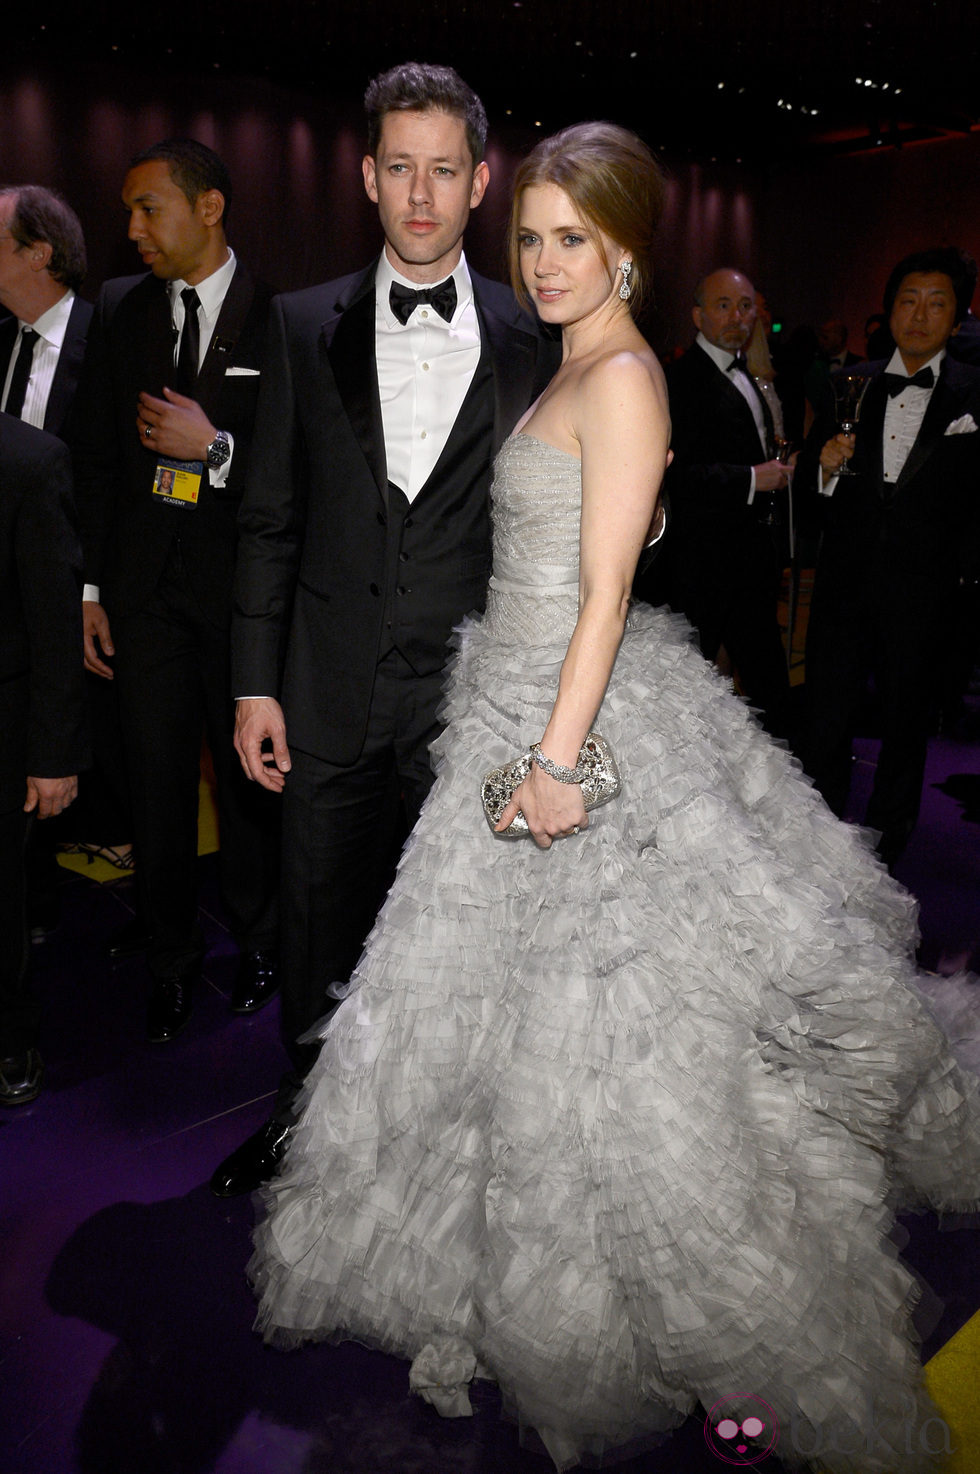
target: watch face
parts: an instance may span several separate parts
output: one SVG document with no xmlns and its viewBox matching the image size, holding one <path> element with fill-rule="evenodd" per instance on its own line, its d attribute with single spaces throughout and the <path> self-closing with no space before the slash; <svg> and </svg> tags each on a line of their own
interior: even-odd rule
<svg viewBox="0 0 980 1474">
<path fill-rule="evenodd" d="M 221 467 L 229 458 L 231 451 L 230 444 L 224 432 L 218 432 L 207 450 L 207 461 L 209 466 L 216 469 Z"/>
</svg>

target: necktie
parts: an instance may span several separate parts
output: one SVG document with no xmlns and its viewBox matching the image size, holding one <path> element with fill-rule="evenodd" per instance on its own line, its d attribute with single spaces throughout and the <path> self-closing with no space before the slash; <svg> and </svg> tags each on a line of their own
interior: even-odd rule
<svg viewBox="0 0 980 1474">
<path fill-rule="evenodd" d="M 391 282 L 389 297 L 391 310 L 403 325 L 407 323 L 416 306 L 423 303 L 430 304 L 445 321 L 451 321 L 457 302 L 456 284 L 451 276 L 435 286 L 416 289 L 408 288 L 397 282 Z"/>
<path fill-rule="evenodd" d="M 179 393 L 193 397 L 196 389 L 200 352 L 200 328 L 198 314 L 200 302 L 197 292 L 192 286 L 181 290 L 181 299 L 184 306 L 184 322 L 179 347 L 176 369 L 176 388 Z"/>
<path fill-rule="evenodd" d="M 896 397 L 906 389 L 911 387 L 931 389 L 935 381 L 932 368 L 926 367 L 921 369 L 914 375 L 908 377 L 894 373 L 883 373 L 882 378 L 890 398 Z"/>
<path fill-rule="evenodd" d="M 18 351 L 11 380 L 5 412 L 14 417 L 21 416 L 32 369 L 34 346 L 40 336 L 34 329 L 26 326 L 21 328 Z"/>
</svg>

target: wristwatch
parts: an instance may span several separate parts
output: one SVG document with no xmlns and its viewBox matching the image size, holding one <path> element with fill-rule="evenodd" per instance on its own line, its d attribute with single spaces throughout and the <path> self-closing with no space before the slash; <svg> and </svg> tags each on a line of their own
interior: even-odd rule
<svg viewBox="0 0 980 1474">
<path fill-rule="evenodd" d="M 220 430 L 216 430 L 214 438 L 207 448 L 206 455 L 207 465 L 212 469 L 219 469 L 226 463 L 231 454 L 231 446 L 227 432 Z"/>
</svg>

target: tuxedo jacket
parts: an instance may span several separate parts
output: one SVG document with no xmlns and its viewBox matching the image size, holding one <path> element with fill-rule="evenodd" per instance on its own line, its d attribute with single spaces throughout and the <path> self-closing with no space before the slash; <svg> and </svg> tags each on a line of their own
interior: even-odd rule
<svg viewBox="0 0 980 1474">
<path fill-rule="evenodd" d="M 896 604 L 906 616 L 915 610 L 925 618 L 948 600 L 961 576 L 976 576 L 980 559 L 980 371 L 945 357 L 920 429 L 895 486 L 886 486 L 883 475 L 883 427 L 887 393 L 882 377 L 885 361 L 859 365 L 859 370 L 872 378 L 864 397 L 851 465 L 856 475 L 838 479 L 832 497 L 817 494 L 820 450 L 839 428 L 828 406 L 815 422 L 797 468 L 795 483 L 823 536 L 814 597 L 815 605 L 832 600 L 840 606 L 854 606 L 855 616 L 865 599 Z"/>
<path fill-rule="evenodd" d="M 468 612 L 483 607 L 490 564 L 489 493 L 493 454 L 558 366 L 558 349 L 519 308 L 509 289 L 471 273 L 481 333 L 481 362 L 437 465 L 411 505 L 388 481 L 376 361 L 375 264 L 362 273 L 273 300 L 254 447 L 242 511 L 232 639 L 233 689 L 237 695 L 276 695 L 285 709 L 288 740 L 304 751 L 339 765 L 355 762 L 363 741 L 379 655 L 394 642 L 420 674 L 444 667 L 451 630 Z M 393 610 L 402 634 L 390 634 Z"/>
<path fill-rule="evenodd" d="M 23 806 L 26 776 L 59 778 L 79 773 L 89 762 L 83 681 L 79 551 L 72 503 L 70 457 L 65 446 L 54 437 L 5 414 L 0 414 L 0 625 L 5 633 L 0 645 L 0 730 L 4 735 L 4 760 L 0 768 L 0 814 Z"/>
<path fill-rule="evenodd" d="M 671 421 L 671 447 L 675 456 L 665 478 L 671 509 L 669 556 L 674 573 L 682 582 L 750 577 L 772 564 L 772 540 L 760 520 L 768 504 L 767 496 L 748 504 L 752 467 L 770 458 L 747 402 L 728 374 L 723 374 L 697 343 L 666 370 Z"/>
<path fill-rule="evenodd" d="M 83 362 L 87 336 L 93 313 L 92 305 L 76 295 L 73 302 L 58 362 L 52 382 L 44 416 L 43 429 L 56 437 L 64 439 L 69 428 L 69 420 Z M 9 316 L 0 321 L 0 392 L 18 339 L 19 323 L 15 317 Z"/>
<path fill-rule="evenodd" d="M 140 611 L 157 586 L 175 541 L 179 540 L 184 570 L 205 615 L 217 626 L 229 622 L 238 506 L 242 494 L 258 394 L 261 354 L 271 292 L 255 282 L 239 260 L 199 374 L 195 395 L 213 425 L 234 435 L 234 452 L 226 486 L 212 487 L 205 466 L 196 506 L 163 504 L 151 493 L 158 456 L 137 433 L 137 399 L 141 390 L 162 398 L 162 387 L 174 385 L 174 336 L 167 284 L 151 275 L 116 279 L 106 283 L 96 303 L 73 420 L 72 444 L 86 583 L 96 585 L 109 615 Z"/>
</svg>

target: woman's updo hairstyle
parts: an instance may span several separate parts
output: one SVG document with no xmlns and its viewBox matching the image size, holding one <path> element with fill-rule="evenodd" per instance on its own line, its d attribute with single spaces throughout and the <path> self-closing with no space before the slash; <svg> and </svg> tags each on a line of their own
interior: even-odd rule
<svg viewBox="0 0 980 1474">
<path fill-rule="evenodd" d="M 666 188 L 663 173 L 649 148 L 633 133 L 615 124 L 600 121 L 573 125 L 540 142 L 520 165 L 515 176 L 508 239 L 510 274 L 514 291 L 524 306 L 530 306 L 530 298 L 521 276 L 518 234 L 521 201 L 524 191 L 535 185 L 554 184 L 566 193 L 577 206 L 586 224 L 603 233 L 632 255 L 630 310 L 636 312 L 649 292 L 652 279 L 653 238 L 663 210 Z"/>
</svg>

